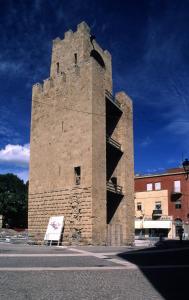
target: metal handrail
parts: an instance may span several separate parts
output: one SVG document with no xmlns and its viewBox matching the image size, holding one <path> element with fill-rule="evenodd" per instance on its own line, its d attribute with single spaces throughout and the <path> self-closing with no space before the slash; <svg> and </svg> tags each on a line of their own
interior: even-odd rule
<svg viewBox="0 0 189 300">
<path fill-rule="evenodd" d="M 112 138 L 108 136 L 106 138 L 107 142 L 115 147 L 120 150 L 121 150 L 121 144 L 120 143 L 116 141 Z"/>
<path fill-rule="evenodd" d="M 108 98 L 109 99 L 121 109 L 121 105 L 117 99 L 107 90 L 105 90 L 105 94 Z"/>
<path fill-rule="evenodd" d="M 153 215 L 162 215 L 162 209 L 154 209 L 153 211 Z"/>
<path fill-rule="evenodd" d="M 122 194 L 122 187 L 118 185 L 111 183 L 113 182 L 108 181 L 107 184 L 107 190 L 108 190 L 115 193 Z"/>
</svg>

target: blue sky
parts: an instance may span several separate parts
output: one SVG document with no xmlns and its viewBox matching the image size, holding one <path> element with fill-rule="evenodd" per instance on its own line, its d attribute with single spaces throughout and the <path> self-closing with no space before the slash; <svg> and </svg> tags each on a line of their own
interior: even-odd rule
<svg viewBox="0 0 189 300">
<path fill-rule="evenodd" d="M 52 40 L 57 37 L 63 38 L 65 31 L 69 29 L 76 30 L 77 24 L 84 20 L 87 22 L 100 45 L 111 52 L 113 60 L 113 69 L 114 91 L 124 90 L 133 99 L 134 113 L 135 173 L 161 172 L 165 169 L 177 166 L 182 162 L 182 157 L 189 157 L 189 50 L 189 0 L 146 0 L 104 1 L 72 0 L 68 1 L 60 0 L 0 0 L 0 173 L 14 172 L 26 181 L 28 175 L 29 147 L 31 103 L 31 90 L 34 83 L 41 81 L 49 76 Z"/>
</svg>

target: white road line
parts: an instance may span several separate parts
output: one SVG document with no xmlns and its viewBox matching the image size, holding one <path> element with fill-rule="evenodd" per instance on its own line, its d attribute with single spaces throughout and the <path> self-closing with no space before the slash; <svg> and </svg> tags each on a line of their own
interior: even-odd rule
<svg viewBox="0 0 189 300">
<path fill-rule="evenodd" d="M 20 271 L 98 271 L 115 270 L 125 270 L 128 268 L 121 266 L 105 266 L 100 267 L 0 267 L 0 272 L 3 271 L 3 272 L 8 271 L 15 271 L 13 272 Z"/>
<path fill-rule="evenodd" d="M 77 254 L 72 253 L 74 254 L 58 254 L 54 253 L 56 254 L 0 254 L 0 257 L 75 257 L 92 256 L 88 254 L 77 253 Z"/>
<path fill-rule="evenodd" d="M 15 272 L 26 272 L 31 271 L 29 272 L 36 271 L 105 271 L 112 270 L 110 271 L 117 270 L 123 270 L 127 271 L 133 269 L 137 270 L 144 269 L 174 269 L 181 268 L 179 269 L 185 268 L 189 268 L 189 265 L 172 265 L 152 266 L 135 266 L 135 268 L 128 266 L 124 265 L 126 266 L 116 266 L 88 267 L 0 267 L 0 272 L 10 272 L 8 271 Z"/>
<path fill-rule="evenodd" d="M 125 261 L 118 259 L 108 259 L 108 261 L 113 263 L 121 265 L 127 267 L 127 269 L 137 269 L 137 265 L 131 263 L 127 261 Z"/>
<path fill-rule="evenodd" d="M 127 261 L 116 258 L 111 258 L 113 259 L 108 259 L 108 262 L 113 263 L 124 266 L 128 267 L 126 268 L 128 269 L 136 269 L 137 267 L 136 265 L 131 263 Z M 72 248 L 68 248 L 69 250 L 74 251 L 85 254 L 90 254 L 90 255 L 100 259 L 107 259 L 108 254 L 106 253 L 97 253 L 89 252 L 84 250 Z M 111 254 L 109 253 L 109 255 L 113 255 Z"/>
</svg>

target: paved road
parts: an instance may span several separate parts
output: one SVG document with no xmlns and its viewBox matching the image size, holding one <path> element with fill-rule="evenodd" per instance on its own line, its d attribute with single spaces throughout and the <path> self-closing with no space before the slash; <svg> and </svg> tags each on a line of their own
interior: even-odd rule
<svg viewBox="0 0 189 300">
<path fill-rule="evenodd" d="M 125 300 L 177 299 L 188 299 L 187 285 L 188 285 L 189 266 L 184 263 L 188 256 L 188 248 L 176 250 L 161 250 L 147 249 L 137 250 L 134 248 L 118 247 L 53 247 L 20 245 L 16 245 L 0 243 L 0 300 L 16 299 L 20 300 L 24 299 L 73 299 L 99 299 Z"/>
</svg>

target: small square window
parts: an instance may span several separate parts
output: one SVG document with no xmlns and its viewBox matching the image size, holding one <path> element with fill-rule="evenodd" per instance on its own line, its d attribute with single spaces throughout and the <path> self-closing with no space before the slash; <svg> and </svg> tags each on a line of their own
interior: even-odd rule
<svg viewBox="0 0 189 300">
<path fill-rule="evenodd" d="M 147 186 L 147 191 L 152 191 L 153 189 L 152 183 L 148 183 Z"/>
<path fill-rule="evenodd" d="M 155 185 L 155 190 L 161 190 L 161 182 L 156 182 Z"/>
<path fill-rule="evenodd" d="M 143 203 L 139 202 L 137 204 L 137 211 L 142 211 L 142 204 Z"/>
<path fill-rule="evenodd" d="M 75 183 L 76 185 L 80 185 L 81 179 L 81 168 L 79 165 L 78 167 L 74 167 L 75 177 Z"/>
<path fill-rule="evenodd" d="M 175 205 L 175 209 L 181 209 L 182 206 L 181 203 L 176 203 Z"/>
</svg>

